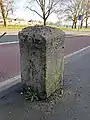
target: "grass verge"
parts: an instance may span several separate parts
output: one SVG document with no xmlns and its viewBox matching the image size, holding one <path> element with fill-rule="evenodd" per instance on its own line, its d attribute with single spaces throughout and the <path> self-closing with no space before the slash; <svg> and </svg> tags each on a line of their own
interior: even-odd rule
<svg viewBox="0 0 90 120">
<path fill-rule="evenodd" d="M 0 25 L 0 31 L 17 31 L 26 27 L 30 25 L 9 25 L 6 27 L 5 27 L 2 25 Z M 53 26 L 51 27 L 55 27 L 61 30 L 72 31 L 82 31 L 80 32 L 85 31 L 90 31 L 90 27 L 86 28 L 83 28 L 78 30 L 78 28 L 74 29 L 70 28 L 72 27 L 66 27 L 68 28 L 61 26 L 57 27 L 59 26 Z"/>
</svg>

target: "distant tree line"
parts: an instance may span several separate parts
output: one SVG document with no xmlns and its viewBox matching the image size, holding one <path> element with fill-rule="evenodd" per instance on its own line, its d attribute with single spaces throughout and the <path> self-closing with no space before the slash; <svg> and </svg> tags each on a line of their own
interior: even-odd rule
<svg viewBox="0 0 90 120">
<path fill-rule="evenodd" d="M 88 20 L 90 16 L 90 0 L 28 0 L 28 2 L 26 0 L 27 5 L 26 8 L 40 16 L 43 20 L 43 25 L 46 25 L 47 24 L 47 20 L 49 16 L 53 13 L 56 13 L 60 22 L 61 19 L 65 19 L 67 21 L 72 21 L 72 28 L 77 28 L 78 18 L 78 16 L 82 15 L 82 19 L 80 21 L 80 28 L 84 27 L 83 26 L 84 20 L 85 22 L 85 26 L 87 29 L 88 25 Z M 10 13 L 13 13 L 14 9 L 14 0 L 0 0 L 0 10 L 4 23 L 5 28 L 7 25 L 7 19 Z"/>
<path fill-rule="evenodd" d="M 27 0 L 24 2 L 28 3 L 26 7 L 26 8 L 40 16 L 43 20 L 43 24 L 45 27 L 46 23 L 46 22 L 49 16 L 54 12 L 57 7 L 58 4 L 63 3 L 61 2 L 65 0 Z M 7 25 L 7 19 L 10 13 L 13 13 L 13 5 L 15 4 L 13 4 L 15 0 L 0 0 L 0 10 L 4 23 L 5 28 Z M 39 12 L 38 10 L 39 7 Z M 30 14 L 29 15 L 30 17 Z"/>
<path fill-rule="evenodd" d="M 66 21 L 72 21 L 72 28 L 77 28 L 78 17 L 81 16 L 82 16 L 80 22 L 80 28 L 84 27 L 83 26 L 84 20 L 85 22 L 85 26 L 87 29 L 88 25 L 88 20 L 90 16 L 90 0 L 68 0 L 68 1 L 63 3 L 63 7 L 60 8 L 57 12 L 57 13 L 61 20 L 61 12 L 64 16 L 62 17 L 65 18 Z"/>
</svg>

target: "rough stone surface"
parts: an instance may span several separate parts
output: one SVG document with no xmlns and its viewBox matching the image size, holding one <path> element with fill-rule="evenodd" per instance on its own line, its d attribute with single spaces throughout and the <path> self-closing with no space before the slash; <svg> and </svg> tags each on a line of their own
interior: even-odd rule
<svg viewBox="0 0 90 120">
<path fill-rule="evenodd" d="M 64 61 L 63 63 L 64 53 L 64 49 L 62 48 L 64 45 L 65 36 L 64 32 L 58 29 L 46 26 L 35 26 L 33 27 L 28 27 L 19 32 L 18 37 L 19 35 L 19 39 L 21 58 L 21 78 L 22 82 L 26 84 L 28 86 L 32 86 L 36 89 L 37 89 L 41 97 L 45 95 L 48 96 L 57 89 L 60 88 L 62 81 L 63 69 Z"/>
</svg>

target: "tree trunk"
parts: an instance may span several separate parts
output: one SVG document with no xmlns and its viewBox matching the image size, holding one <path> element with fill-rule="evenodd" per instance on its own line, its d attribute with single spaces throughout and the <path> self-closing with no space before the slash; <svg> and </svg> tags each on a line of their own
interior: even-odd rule
<svg viewBox="0 0 90 120">
<path fill-rule="evenodd" d="M 76 30 L 77 26 L 77 22 L 73 23 L 75 24 L 74 27 Z"/>
<path fill-rule="evenodd" d="M 86 18 L 86 29 L 88 26 L 88 18 Z"/>
<path fill-rule="evenodd" d="M 86 26 L 85 26 L 87 29 L 88 25 L 88 13 L 86 11 Z"/>
<path fill-rule="evenodd" d="M 72 28 L 73 30 L 74 25 L 74 21 L 73 20 Z"/>
<path fill-rule="evenodd" d="M 3 18 L 4 22 L 4 26 L 6 27 L 7 25 L 6 20 L 7 19 Z"/>
<path fill-rule="evenodd" d="M 77 26 L 77 17 L 78 16 L 74 15 L 74 26 L 75 30 Z"/>
<path fill-rule="evenodd" d="M 46 19 L 44 19 L 44 26 L 46 26 Z"/>
<path fill-rule="evenodd" d="M 42 7 L 41 10 L 42 8 L 43 18 L 44 26 L 46 26 L 46 19 L 45 6 L 45 0 L 40 0 L 41 2 Z"/>
<path fill-rule="evenodd" d="M 4 24 L 5 28 L 7 24 L 6 23 L 5 11 L 3 3 L 3 1 L 2 0 L 0 1 L 1 13 L 3 18 Z"/>
<path fill-rule="evenodd" d="M 80 28 L 84 27 L 83 26 L 83 20 L 81 20 L 81 23 Z"/>
</svg>

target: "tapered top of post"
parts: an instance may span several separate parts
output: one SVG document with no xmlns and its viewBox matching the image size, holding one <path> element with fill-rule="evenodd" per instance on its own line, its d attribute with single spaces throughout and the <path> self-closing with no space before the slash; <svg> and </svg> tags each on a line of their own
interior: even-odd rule
<svg viewBox="0 0 90 120">
<path fill-rule="evenodd" d="M 66 37 L 65 36 L 65 34 L 62 30 L 55 28 L 47 26 L 30 26 L 28 27 L 27 27 L 21 30 L 18 34 L 19 39 L 25 41 L 31 42 L 32 38 L 36 39 L 34 38 L 38 39 L 38 37 L 40 37 L 41 35 L 41 37 L 46 39 L 47 41 L 50 37 L 51 38 L 55 39 L 53 38 L 58 39 L 60 40 L 58 41 L 62 40 L 61 41 L 64 42 L 63 40 L 65 40 L 60 38 Z"/>
</svg>

